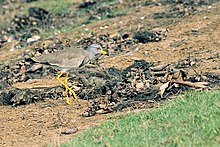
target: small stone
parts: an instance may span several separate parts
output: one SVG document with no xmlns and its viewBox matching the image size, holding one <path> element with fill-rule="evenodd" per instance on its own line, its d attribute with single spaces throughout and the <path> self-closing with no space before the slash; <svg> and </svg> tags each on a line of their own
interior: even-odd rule
<svg viewBox="0 0 220 147">
<path fill-rule="evenodd" d="M 145 87 L 149 88 L 150 86 L 150 82 L 146 82 L 145 85 Z"/>
<path fill-rule="evenodd" d="M 33 21 L 35 22 L 32 22 L 33 27 L 34 26 L 37 25 L 37 22 Z"/>
<path fill-rule="evenodd" d="M 95 115 L 97 113 L 94 111 L 89 111 L 85 112 L 81 115 L 84 117 L 89 117 Z"/>
<path fill-rule="evenodd" d="M 67 134 L 65 135 L 72 134 L 73 134 L 77 132 L 78 130 L 78 128 L 74 127 L 72 128 L 61 132 L 61 134 Z"/>
<path fill-rule="evenodd" d="M 101 109 L 99 110 L 98 111 L 97 109 L 96 114 L 105 114 L 109 113 L 109 111 Z"/>
<path fill-rule="evenodd" d="M 20 66 L 19 65 L 15 65 L 10 68 L 14 69 L 20 69 Z"/>
<path fill-rule="evenodd" d="M 196 62 L 192 61 L 191 63 L 190 61 L 190 66 L 195 66 L 196 64 Z"/>
<path fill-rule="evenodd" d="M 105 29 L 110 28 L 106 25 L 104 26 L 100 26 L 100 29 Z"/>
<path fill-rule="evenodd" d="M 69 87 L 73 88 L 75 91 L 79 91 L 81 88 L 77 86 L 70 84 L 73 85 Z"/>
<path fill-rule="evenodd" d="M 110 90 L 109 91 L 108 90 L 106 94 L 108 95 L 111 95 L 112 93 L 112 91 Z"/>
<path fill-rule="evenodd" d="M 32 37 L 27 39 L 27 43 L 29 44 L 37 41 L 41 39 L 41 37 L 37 35 L 36 35 L 32 36 Z"/>
<path fill-rule="evenodd" d="M 86 112 L 81 115 L 84 117 L 88 117 L 89 116 L 89 112 Z"/>
<path fill-rule="evenodd" d="M 10 51 L 14 51 L 16 49 L 12 48 L 11 47 Z"/>
<path fill-rule="evenodd" d="M 139 18 L 142 20 L 146 19 L 145 18 L 145 16 Z"/>
<path fill-rule="evenodd" d="M 49 51 L 48 50 L 44 50 L 44 54 L 49 54 Z"/>
<path fill-rule="evenodd" d="M 41 64 L 34 64 L 31 68 L 26 71 L 29 72 L 34 72 L 38 70 L 42 69 L 43 65 Z"/>
<path fill-rule="evenodd" d="M 136 83 L 136 87 L 135 85 L 136 89 L 144 89 L 144 83 L 142 82 Z"/>
<path fill-rule="evenodd" d="M 106 105 L 104 104 L 99 104 L 99 106 L 101 109 L 105 109 L 106 107 Z"/>
<path fill-rule="evenodd" d="M 205 19 L 209 19 L 209 17 L 207 16 L 202 17 Z"/>
</svg>

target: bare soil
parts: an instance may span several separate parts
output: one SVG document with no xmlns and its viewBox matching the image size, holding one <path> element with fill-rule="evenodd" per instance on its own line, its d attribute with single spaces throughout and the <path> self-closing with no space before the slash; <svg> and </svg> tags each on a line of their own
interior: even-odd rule
<svg viewBox="0 0 220 147">
<path fill-rule="evenodd" d="M 59 100 L 53 101 L 48 100 L 48 101 L 14 108 L 9 106 L 1 106 L 0 111 L 0 119 L 1 125 L 0 142 L 1 146 L 46 146 L 49 144 L 54 145 L 58 145 L 62 142 L 67 141 L 67 139 L 81 133 L 82 131 L 87 129 L 88 127 L 96 125 L 104 120 L 107 117 L 104 115 L 98 115 L 95 117 L 89 117 L 85 118 L 80 116 L 83 111 L 85 110 L 87 103 L 86 101 L 81 101 L 77 104 L 67 106 L 63 100 Z M 61 132 L 75 127 L 79 130 L 76 134 L 66 135 L 61 135 Z"/>
<path fill-rule="evenodd" d="M 103 66 L 108 67 L 112 67 L 113 66 L 120 69 L 132 64 L 134 59 L 143 59 L 154 62 L 169 63 L 179 61 L 191 57 L 199 60 L 198 64 L 195 69 L 191 69 L 189 73 L 200 72 L 211 72 L 220 73 L 220 3 L 218 2 L 210 6 L 203 6 L 198 9 L 195 15 L 185 16 L 181 18 L 172 18 L 154 19 L 148 16 L 153 12 L 165 11 L 166 7 L 159 6 L 145 7 L 138 8 L 124 16 L 117 17 L 112 19 L 104 20 L 87 25 L 86 28 L 90 29 L 97 33 L 107 33 L 112 34 L 120 30 L 123 30 L 131 33 L 137 30 L 141 27 L 152 26 L 158 26 L 159 29 L 167 29 L 168 31 L 166 39 L 159 42 L 156 42 L 144 44 L 140 43 L 136 46 L 130 49 L 130 52 L 126 54 L 122 53 L 117 56 L 109 56 L 103 60 Z M 49 144 L 57 145 L 80 133 L 90 127 L 98 124 L 107 118 L 108 115 L 96 115 L 92 117 L 82 117 L 81 115 L 85 110 L 88 105 L 88 101 L 81 100 L 79 103 L 73 105 L 67 106 L 63 98 L 62 100 L 47 100 L 33 104 L 15 107 L 7 106 L 0 106 L 0 146 L 45 146 Z M 5 50 L 1 50 L 0 60 L 5 61 L 25 51 L 20 50 L 16 54 Z M 83 29 L 84 27 L 80 27 L 71 32 L 59 35 L 70 38 L 73 42 L 79 40 L 79 34 L 77 34 L 77 29 Z M 77 127 L 79 131 L 77 133 L 70 135 L 60 135 L 60 132 L 73 127 Z M 101 26 L 107 26 L 109 27 L 106 29 L 100 29 Z M 144 20 L 140 18 L 145 16 Z"/>
</svg>

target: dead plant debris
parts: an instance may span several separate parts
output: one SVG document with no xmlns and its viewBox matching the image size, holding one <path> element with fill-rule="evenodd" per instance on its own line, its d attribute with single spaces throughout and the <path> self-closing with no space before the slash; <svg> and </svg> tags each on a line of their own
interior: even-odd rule
<svg viewBox="0 0 220 147">
<path fill-rule="evenodd" d="M 219 66 L 220 61 L 219 42 L 219 4 L 218 0 L 155 0 L 151 1 L 129 0 L 85 0 L 81 2 L 71 2 L 64 11 L 55 11 L 49 8 L 31 7 L 26 15 L 21 15 L 22 10 L 26 9 L 27 3 L 32 2 L 32 7 L 36 0 L 0 0 L 0 9 L 1 21 L 9 22 L 0 26 L 0 49 L 1 53 L 0 74 L 0 105 L 6 105 L 1 107 L 1 133 L 0 146 L 30 146 L 34 144 L 41 146 L 52 144 L 56 146 L 91 126 L 95 125 L 108 115 L 98 115 L 129 109 L 143 109 L 162 106 L 161 101 L 174 98 L 178 95 L 188 90 L 219 90 L 220 81 Z M 74 46 L 86 47 L 93 43 L 98 43 L 110 53 L 109 57 L 101 57 L 97 62 L 93 61 L 86 66 L 78 70 L 80 77 L 72 76 L 69 81 L 69 86 L 76 91 L 80 99 L 76 105 L 66 106 L 65 101 L 65 89 L 54 79 L 60 71 L 30 61 L 31 57 L 49 54 L 68 47 Z M 67 33 L 55 34 L 70 28 Z M 15 11 L 17 15 L 7 17 Z M 107 20 L 101 19 L 116 17 L 120 17 Z M 63 4 L 62 8 L 67 7 Z"/>
<path fill-rule="evenodd" d="M 86 99 L 91 101 L 91 105 L 88 109 L 82 116 L 91 116 L 97 114 L 109 113 L 109 112 L 122 110 L 123 108 L 136 106 L 137 102 L 146 103 L 149 101 L 159 101 L 184 92 L 191 89 L 208 89 L 220 83 L 220 75 L 210 73 L 206 73 L 202 75 L 196 74 L 189 76 L 184 69 L 184 67 L 178 68 L 178 63 L 174 63 L 162 65 L 157 65 L 157 63 L 147 62 L 143 60 L 136 60 L 133 65 L 121 70 L 110 68 L 104 69 L 99 66 L 85 67 L 79 69 L 80 77 L 70 79 L 70 83 L 77 93 L 78 96 L 82 99 Z M 1 87 L 5 87 L 5 89 L 1 91 L 0 96 L 1 104 L 17 106 L 15 105 L 27 104 L 48 98 L 60 98 L 64 96 L 64 92 L 63 87 L 59 86 L 40 89 L 26 89 L 12 88 L 11 86 L 14 81 L 7 83 L 1 82 Z M 30 79 L 39 78 L 39 75 L 44 76 L 53 73 L 56 75 L 58 71 L 50 72 L 51 68 L 49 67 L 44 68 L 40 67 L 30 72 L 23 72 Z M 13 75 L 11 69 L 9 67 L 2 69 L 7 71 L 0 77 L 7 77 L 9 81 Z M 22 65 L 16 65 L 20 68 L 20 72 L 22 71 L 22 67 L 27 64 Z M 14 72 L 19 73 L 15 67 Z M 32 67 L 36 66 L 34 63 Z M 1 81 L 5 81 L 3 78 Z M 9 84 L 6 89 L 6 85 Z"/>
<path fill-rule="evenodd" d="M 166 99 L 191 89 L 209 89 L 220 83 L 219 74 L 209 72 L 200 74 L 195 71 L 195 75 L 189 75 L 187 69 L 196 67 L 200 61 L 189 56 L 189 58 L 167 64 L 163 64 L 156 62 L 149 62 L 141 59 L 135 60 L 132 65 L 121 69 L 117 69 L 113 67 L 109 68 L 104 68 L 96 65 L 84 67 L 78 70 L 80 77 L 73 77 L 70 81 L 70 86 L 77 91 L 77 95 L 82 99 L 89 100 L 91 104 L 87 111 L 81 115 L 86 116 L 91 116 L 97 114 L 102 114 L 121 110 L 127 107 L 131 107 L 135 108 L 142 107 L 137 104 L 145 104 Z M 30 88 L 20 88 L 12 86 L 16 83 L 27 82 L 44 77 L 53 77 L 58 74 L 58 71 L 50 67 L 44 66 L 30 62 L 30 58 L 34 56 L 39 56 L 43 54 L 49 54 L 65 48 L 71 46 L 70 39 L 50 38 L 43 40 L 38 36 L 42 28 L 48 27 L 56 23 L 56 19 L 62 15 L 55 15 L 47 10 L 37 7 L 30 7 L 27 15 L 15 16 L 9 27 L 3 29 L 0 33 L 4 36 L 0 40 L 1 46 L 11 38 L 7 34 L 13 34 L 13 39 L 17 39 L 22 42 L 23 41 L 28 44 L 38 41 L 33 48 L 18 59 L 5 63 L 0 66 L 1 71 L 0 76 L 0 104 L 17 106 L 31 103 L 48 98 L 56 99 L 64 97 L 63 87 L 59 86 L 39 88 L 41 86 Z M 91 32 L 88 37 L 79 39 L 75 44 L 85 48 L 92 43 L 100 43 L 112 56 L 117 56 L 118 53 L 126 53 L 135 48 L 139 43 L 158 42 L 166 39 L 167 30 L 163 31 L 157 31 L 153 29 L 142 28 L 132 33 L 123 30 L 113 33 L 98 34 Z M 158 1 L 163 5 L 171 4 L 175 6 L 166 12 L 158 13 L 153 14 L 155 18 L 169 18 L 182 17 L 191 14 L 196 11 L 196 6 L 200 5 L 209 4 L 215 1 L 197 1 L 197 4 L 193 1 Z M 123 5 L 133 5 L 123 2 L 113 2 L 108 5 L 101 4 L 101 1 L 85 1 L 77 7 L 82 12 L 88 13 L 88 19 L 94 19 L 90 17 L 101 17 L 106 15 L 111 18 L 110 11 L 115 10 Z M 138 5 L 151 5 L 148 3 L 138 3 Z M 156 6 L 156 3 L 151 4 Z M 95 64 L 93 62 L 89 64 Z"/>
</svg>

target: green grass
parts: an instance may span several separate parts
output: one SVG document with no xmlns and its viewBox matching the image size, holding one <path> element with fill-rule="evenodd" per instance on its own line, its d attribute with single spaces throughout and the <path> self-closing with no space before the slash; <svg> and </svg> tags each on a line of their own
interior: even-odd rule
<svg viewBox="0 0 220 147">
<path fill-rule="evenodd" d="M 28 13 L 28 9 L 31 7 L 39 7 L 44 9 L 52 13 L 56 13 L 54 14 L 61 13 L 68 13 L 70 12 L 69 8 L 71 4 L 72 3 L 68 0 L 67 1 L 59 0 L 52 0 L 48 1 L 41 0 L 27 4 L 26 5 L 26 6 L 23 12 L 21 12 L 27 15 Z"/>
<path fill-rule="evenodd" d="M 44 29 L 42 29 L 41 36 L 44 38 L 53 36 L 58 33 L 62 33 L 68 31 L 70 31 L 84 24 L 87 24 L 92 23 L 97 21 L 124 15 L 130 10 L 133 9 L 127 7 L 119 8 L 115 7 L 109 10 L 101 10 L 96 7 L 98 7 L 104 4 L 107 8 L 111 6 L 118 5 L 119 1 L 117 0 L 99 1 L 94 5 L 90 6 L 87 8 L 80 8 L 82 9 L 77 8 L 80 3 L 74 3 L 73 1 L 69 0 L 64 1 L 62 0 L 56 0 L 48 1 L 40 0 L 35 2 L 29 3 L 23 3 L 23 7 L 24 7 L 22 11 L 17 11 L 16 9 L 7 15 L 2 16 L 5 17 L 10 18 L 0 24 L 0 29 L 4 28 L 9 25 L 11 20 L 13 19 L 14 15 L 24 15 L 22 14 L 28 15 L 28 9 L 31 7 L 39 7 L 44 9 L 54 14 L 69 13 L 72 11 L 75 15 L 76 19 L 75 25 L 71 26 L 67 24 L 60 28 L 61 27 L 50 28 L 50 30 L 49 31 Z M 88 11 L 94 11 L 96 15 L 89 15 Z M 102 13 L 102 11 L 104 12 L 106 13 Z M 1 19 L 4 20 L 4 18 Z"/>
<path fill-rule="evenodd" d="M 114 119 L 103 123 L 99 126 L 91 128 L 83 133 L 83 134 L 72 139 L 66 143 L 61 145 L 62 147 L 71 146 L 81 146 L 79 147 L 88 146 L 95 146 L 93 147 L 109 145 L 112 147 L 143 146 L 213 146 L 220 146 L 219 137 L 220 139 L 220 91 L 215 91 L 213 92 L 189 92 L 182 96 L 170 102 L 165 102 L 164 106 L 153 110 L 137 113 L 131 113 L 125 116 L 120 119 Z"/>
<path fill-rule="evenodd" d="M 60 28 L 55 26 L 55 28 L 45 29 L 43 28 L 41 31 L 41 36 L 44 38 L 55 36 L 58 33 L 63 33 L 68 31 L 72 31 L 73 29 L 78 27 L 84 24 L 87 24 L 95 22 L 101 20 L 115 17 L 123 15 L 128 11 L 128 8 L 124 8 L 121 10 L 120 8 L 112 9 L 114 10 L 109 10 L 108 13 L 104 13 L 99 17 L 93 16 L 88 14 L 88 11 L 98 11 L 97 7 L 104 4 L 105 6 L 116 5 L 119 3 L 117 0 L 111 0 L 100 2 L 98 2 L 93 6 L 87 8 L 83 8 L 79 9 L 77 8 L 80 3 L 73 3 L 73 1 L 68 0 L 64 1 L 62 0 L 58 0 L 46 1 L 40 0 L 35 2 L 29 3 L 23 3 L 24 7 L 22 11 L 17 12 L 16 8 L 12 13 L 2 16 L 4 17 L 11 18 L 6 21 L 3 21 L 5 22 L 0 24 L 0 29 L 4 28 L 9 25 L 15 14 L 17 15 L 21 15 L 23 14 L 28 15 L 28 9 L 31 7 L 39 7 L 49 11 L 50 12 L 54 14 L 68 13 L 72 12 L 76 14 L 76 20 L 75 25 L 71 26 L 67 24 Z"/>
<path fill-rule="evenodd" d="M 29 3 L 25 3 L 25 1 L 22 6 L 23 7 L 22 11 L 15 9 L 11 12 L 6 15 L 6 14 L 2 16 L 2 18 L 0 19 L 0 29 L 1 29 L 9 25 L 11 21 L 14 17 L 16 15 L 29 15 L 29 13 L 28 11 L 30 7 L 39 7 L 44 9 L 50 12 L 51 13 L 57 14 L 66 13 L 70 13 L 71 5 L 73 8 L 72 1 L 70 0 L 64 0 L 66 1 L 60 0 L 53 0 L 47 1 L 43 0 L 40 0 Z M 7 21 L 1 21 L 2 20 L 4 20 L 5 18 Z M 6 18 L 6 17 L 9 18 L 9 19 L 6 19 Z M 46 30 L 45 33 L 47 32 Z"/>
</svg>

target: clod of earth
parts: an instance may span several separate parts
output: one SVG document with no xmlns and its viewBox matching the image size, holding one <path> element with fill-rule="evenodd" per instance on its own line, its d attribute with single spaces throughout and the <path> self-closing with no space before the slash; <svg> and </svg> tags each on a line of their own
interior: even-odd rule
<svg viewBox="0 0 220 147">
<path fill-rule="evenodd" d="M 69 87 L 75 90 L 79 98 L 92 101 L 88 110 L 81 116 L 88 117 L 97 114 L 102 114 L 121 110 L 127 107 L 139 108 L 149 104 L 152 105 L 152 101 L 159 101 L 181 93 L 190 89 L 208 89 L 220 83 L 219 76 L 218 74 L 209 73 L 199 74 L 197 73 L 191 76 L 188 76 L 187 69 L 196 66 L 197 60 L 191 57 L 178 61 L 177 63 L 161 64 L 140 60 L 136 60 L 132 65 L 120 70 L 112 67 L 104 69 L 96 65 L 88 66 L 78 69 L 79 77 L 72 77 L 69 81 Z M 2 65 L 0 77 L 2 90 L 0 100 L 2 104 L 18 105 L 30 103 L 47 98 L 52 98 L 56 99 L 61 98 L 65 95 L 62 89 L 59 85 L 54 86 L 46 85 L 35 85 L 28 87 L 30 89 L 25 89 L 15 85 L 15 83 L 22 82 L 28 82 L 35 79 L 39 79 L 46 76 L 53 77 L 57 75 L 59 71 L 47 66 L 38 65 L 28 62 L 27 63 L 27 58 L 44 54 L 49 54 L 61 50 L 67 46 L 69 46 L 69 44 L 58 38 L 54 38 L 45 40 L 30 52 L 24 54 L 23 58 L 17 61 Z M 78 41 L 77 44 L 85 48 L 95 42 L 101 43 L 106 50 L 107 48 L 112 57 L 118 53 L 125 52 L 127 48 L 130 48 L 138 44 L 138 38 L 140 42 L 158 41 L 164 39 L 166 31 L 155 31 L 141 30 L 134 33 L 134 38 L 130 38 L 131 34 L 122 32 L 117 32 L 113 34 L 102 34 L 100 35 L 94 34 L 87 38 Z M 91 65 L 95 63 L 97 62 L 91 62 Z M 36 93 L 40 93 L 37 96 Z"/>
<path fill-rule="evenodd" d="M 134 64 L 122 70 L 118 70 L 114 68 L 103 69 L 98 66 L 86 67 L 79 69 L 80 76 L 77 80 L 74 78 L 69 81 L 72 88 L 77 89 L 77 95 L 82 99 L 91 99 L 91 104 L 87 111 L 81 116 L 91 116 L 97 114 L 97 113 L 102 114 L 121 110 L 127 107 L 136 107 L 137 102 L 146 104 L 150 101 L 155 100 L 157 101 L 168 98 L 171 96 L 179 94 L 187 90 L 194 89 L 208 89 L 220 83 L 220 75 L 210 73 L 206 73 L 203 75 L 196 74 L 192 76 L 188 76 L 185 70 L 176 68 L 179 63 L 162 65 L 155 65 L 155 63 L 147 62 L 143 60 L 136 60 Z M 6 92 L 2 90 L 0 96 L 1 104 L 9 105 L 15 105 L 26 104 L 47 98 L 60 98 L 64 95 L 60 87 L 54 87 L 39 89 L 26 89 L 10 88 L 10 85 Z M 38 70 L 34 70 L 33 73 L 26 72 L 27 76 L 36 75 L 31 77 L 39 77 L 38 74 L 44 75 L 44 73 L 48 71 L 43 68 L 38 68 Z M 155 71 L 160 72 L 164 71 L 164 74 L 154 74 Z M 12 74 L 8 74 L 8 76 L 12 76 Z"/>
<path fill-rule="evenodd" d="M 64 135 L 72 134 L 76 133 L 78 130 L 79 129 L 75 127 L 70 129 L 60 132 L 62 133 L 60 134 L 66 134 Z"/>
<path fill-rule="evenodd" d="M 134 35 L 134 39 L 136 39 L 139 41 L 137 42 L 145 43 L 152 42 L 156 42 L 160 41 L 162 37 L 160 36 L 162 35 L 156 32 L 145 30 L 140 30 L 142 31 L 137 31 Z"/>
<path fill-rule="evenodd" d="M 87 111 L 81 115 L 88 117 L 97 114 L 102 114 L 120 110 L 129 107 L 137 108 L 141 105 L 152 104 L 153 102 L 169 98 L 190 89 L 209 89 L 219 84 L 220 82 L 219 74 L 210 73 L 196 74 L 189 76 L 187 69 L 195 67 L 199 61 L 190 57 L 175 63 L 165 64 L 160 64 L 141 60 L 137 60 L 130 66 L 120 70 L 115 68 L 101 68 L 96 65 L 84 67 L 79 69 L 80 77 L 70 79 L 69 86 L 77 91 L 78 96 L 82 99 L 89 99 L 91 103 Z M 15 105 L 27 104 L 47 98 L 63 98 L 64 95 L 62 87 L 56 86 L 35 85 L 26 89 L 14 85 L 20 82 L 28 82 L 45 77 L 54 77 L 59 71 L 50 67 L 39 65 L 35 65 L 31 63 L 27 62 L 26 58 L 56 52 L 71 45 L 60 39 L 56 38 L 52 38 L 43 41 L 36 46 L 29 52 L 25 54 L 20 59 L 1 65 L 0 82 L 0 104 L 17 106 Z M 79 40 L 76 44 L 85 48 L 93 43 L 100 43 L 113 57 L 119 53 L 124 53 L 128 52 L 128 48 L 133 50 L 140 43 L 157 42 L 166 39 L 166 31 L 150 30 L 142 28 L 133 33 L 119 31 L 112 34 L 104 34 L 98 35 L 91 32 L 90 37 Z M 53 24 L 52 13 L 41 8 L 34 7 L 29 9 L 29 16 L 15 16 L 9 27 L 2 30 L 3 37 L 0 38 L 0 46 L 8 40 L 13 39 L 6 35 L 15 31 L 13 38 L 20 41 L 29 39 L 31 45 L 34 37 L 41 32 L 40 27 L 49 26 L 46 24 Z M 196 5 L 208 4 L 215 1 L 187 1 L 160 1 L 162 5 L 173 4 L 172 8 L 166 12 L 158 13 L 153 16 L 161 18 L 168 17 L 180 17 L 193 14 L 196 9 Z M 118 6 L 114 4 L 108 5 L 101 5 L 102 0 L 98 1 L 87 1 L 82 3 L 78 8 L 80 12 L 84 11 L 89 14 L 88 19 L 99 18 L 105 15 L 112 17 L 108 13 Z M 127 5 L 139 5 L 132 3 Z M 217 53 L 215 59 L 219 59 Z M 155 3 L 153 5 L 160 5 Z"/>
</svg>

